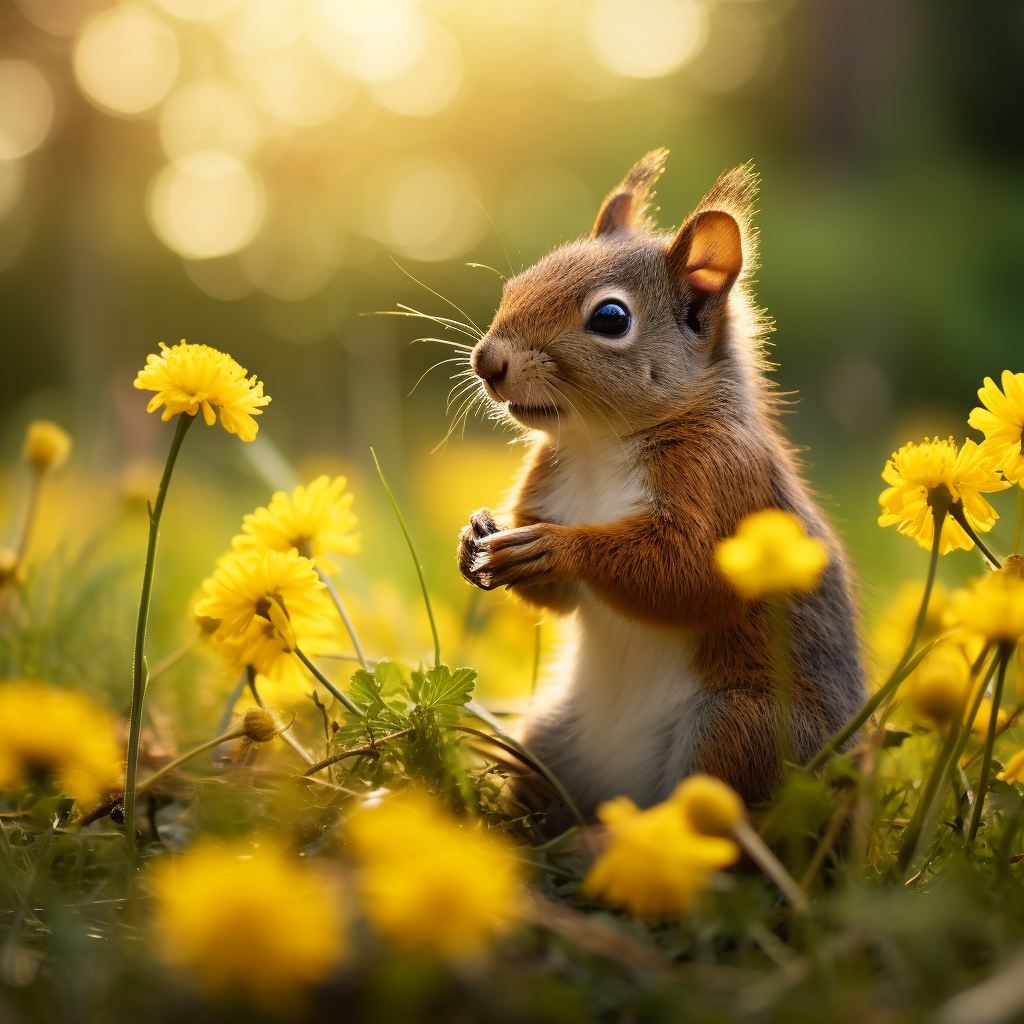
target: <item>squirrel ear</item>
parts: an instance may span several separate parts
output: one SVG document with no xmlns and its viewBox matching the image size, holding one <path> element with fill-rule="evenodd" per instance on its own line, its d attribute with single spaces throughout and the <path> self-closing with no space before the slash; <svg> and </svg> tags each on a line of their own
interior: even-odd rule
<svg viewBox="0 0 1024 1024">
<path fill-rule="evenodd" d="M 646 211 L 653 195 L 652 188 L 663 171 L 669 150 L 662 148 L 650 152 L 635 165 L 620 185 L 607 196 L 599 212 L 590 236 L 595 238 L 621 231 L 628 232 L 646 223 Z"/>
<path fill-rule="evenodd" d="M 743 249 L 741 231 L 735 219 L 727 213 L 717 209 L 696 213 L 682 228 L 668 250 L 667 258 L 670 269 L 694 291 L 705 297 L 727 290 L 737 278 L 743 267 Z"/>
</svg>

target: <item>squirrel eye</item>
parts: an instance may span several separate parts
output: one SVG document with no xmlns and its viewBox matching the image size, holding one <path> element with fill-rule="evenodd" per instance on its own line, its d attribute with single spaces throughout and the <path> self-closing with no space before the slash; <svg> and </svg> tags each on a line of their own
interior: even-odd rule
<svg viewBox="0 0 1024 1024">
<path fill-rule="evenodd" d="M 601 304 L 593 312 L 587 325 L 587 330 L 600 335 L 611 337 L 620 337 L 628 332 L 631 322 L 631 315 L 624 305 L 616 301 L 610 301 Z"/>
</svg>

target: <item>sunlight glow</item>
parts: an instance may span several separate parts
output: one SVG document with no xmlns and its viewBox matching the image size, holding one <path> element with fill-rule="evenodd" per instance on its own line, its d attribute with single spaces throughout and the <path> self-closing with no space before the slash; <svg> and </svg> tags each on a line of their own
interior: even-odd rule
<svg viewBox="0 0 1024 1024">
<path fill-rule="evenodd" d="M 238 250 L 251 240 L 260 226 L 265 211 L 262 184 L 253 171 L 227 152 L 207 150 L 189 156 L 165 168 L 154 181 L 149 195 L 149 215 L 155 230 L 168 246 L 185 257 L 199 259 L 221 256 Z"/>
<path fill-rule="evenodd" d="M 700 0 L 593 0 L 587 15 L 586 32 L 588 42 L 596 58 L 611 71 L 627 77 L 654 78 L 666 75 L 678 69 L 699 52 L 706 35 L 706 11 Z"/>
<path fill-rule="evenodd" d="M 19 201 L 24 191 L 26 177 L 24 165 L 20 160 L 0 160 L 0 220 L 4 219 L 15 207 Z"/>
<path fill-rule="evenodd" d="M 53 120 L 54 106 L 52 91 L 45 77 L 32 63 L 18 59 L 0 61 L 0 160 L 10 161 L 29 154 L 41 145 L 48 133 Z"/>
<path fill-rule="evenodd" d="M 395 112 L 409 116 L 423 117 L 439 112 L 453 100 L 461 85 L 463 74 L 462 51 L 456 38 L 446 28 L 431 21 L 426 28 L 426 43 L 418 60 L 403 74 L 392 80 L 373 83 L 370 87 L 370 93 L 381 105 Z"/>
<path fill-rule="evenodd" d="M 163 108 L 160 119 L 160 138 L 165 152 L 172 161 L 206 149 L 220 149 L 239 159 L 244 159 L 251 154 L 261 137 L 258 117 L 245 96 L 213 79 L 203 79 L 194 82 L 174 93 Z"/>
<path fill-rule="evenodd" d="M 110 9 L 88 20 L 77 40 L 74 55 L 74 69 L 78 82 L 86 96 L 96 105 L 111 112 L 126 115 L 140 114 L 155 106 L 167 95 L 177 75 L 180 60 L 176 36 L 164 22 L 139 6 L 124 6 Z"/>
</svg>

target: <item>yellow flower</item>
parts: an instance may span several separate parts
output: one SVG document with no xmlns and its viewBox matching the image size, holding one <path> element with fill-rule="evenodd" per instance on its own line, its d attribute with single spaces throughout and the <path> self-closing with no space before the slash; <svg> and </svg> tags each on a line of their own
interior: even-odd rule
<svg viewBox="0 0 1024 1024">
<path fill-rule="evenodd" d="M 232 540 L 233 547 L 238 551 L 255 550 L 297 551 L 332 570 L 336 568 L 326 557 L 327 551 L 350 556 L 359 553 L 359 539 L 351 533 L 358 521 L 349 509 L 354 497 L 345 491 L 346 479 L 340 476 L 332 480 L 323 474 L 306 487 L 300 485 L 289 495 L 282 491 L 276 492 L 269 504 L 244 517 L 242 533 Z"/>
<path fill-rule="evenodd" d="M 119 785 L 122 772 L 122 753 L 116 740 L 114 719 L 109 713 L 82 694 L 52 687 L 42 682 L 9 681 L 0 684 L 0 790 L 11 791 L 22 787 L 42 776 L 51 777 L 64 794 L 84 804 L 95 803 L 103 794 Z"/>
<path fill-rule="evenodd" d="M 1023 749 L 1011 757 L 1007 763 L 1003 772 L 999 774 L 998 778 L 1010 784 L 1024 782 L 1024 749 Z"/>
<path fill-rule="evenodd" d="M 72 447 L 71 437 L 57 424 L 47 420 L 36 420 L 29 424 L 26 434 L 23 449 L 23 460 L 34 470 L 39 473 L 58 469 L 66 462 Z"/>
<path fill-rule="evenodd" d="M 509 845 L 477 825 L 462 825 L 433 800 L 416 792 L 386 798 L 377 805 L 358 808 L 348 823 L 346 836 L 350 849 L 361 864 L 361 881 L 366 914 L 380 934 L 399 947 L 427 947 L 445 956 L 457 957 L 479 953 L 516 913 L 523 877 L 521 867 Z"/>
<path fill-rule="evenodd" d="M 256 377 L 246 378 L 247 371 L 228 355 L 205 345 L 189 344 L 184 341 L 170 349 L 161 342 L 161 355 L 149 354 L 147 364 L 139 373 L 134 383 L 135 388 L 157 392 L 146 408 L 151 413 L 164 404 L 163 420 L 168 420 L 179 412 L 195 416 L 201 407 L 207 425 L 214 425 L 218 410 L 223 428 L 246 441 L 253 441 L 259 428 L 253 417 L 262 413 L 262 408 L 272 400 L 263 394 L 263 385 Z"/>
<path fill-rule="evenodd" d="M 985 408 L 977 407 L 972 410 L 968 420 L 970 426 L 983 432 L 986 439 L 982 447 L 991 451 L 994 465 L 1001 470 L 1008 480 L 1019 483 L 1024 482 L 1024 454 L 1022 450 L 1022 431 L 1024 427 L 1024 373 L 1013 374 L 1008 370 L 1003 370 L 1001 377 L 1003 388 L 1002 392 L 990 377 L 986 377 L 978 394 Z"/>
<path fill-rule="evenodd" d="M 971 633 L 997 643 L 1018 643 L 1024 636 L 1024 580 L 1014 573 L 1003 571 L 992 571 L 972 581 L 968 589 L 959 590 L 953 594 L 948 621 L 963 628 Z"/>
<path fill-rule="evenodd" d="M 728 784 L 714 777 L 702 774 L 694 774 L 683 780 L 678 786 L 670 799 L 679 808 L 686 823 L 694 832 L 706 836 L 728 837 L 734 826 L 744 817 L 744 802 Z"/>
<path fill-rule="evenodd" d="M 907 581 L 901 585 L 895 597 L 887 606 L 873 632 L 873 649 L 880 662 L 885 665 L 896 662 L 903 654 L 912 635 L 923 597 L 924 581 Z M 942 631 L 944 614 L 948 605 L 949 595 L 941 581 L 935 581 L 930 597 L 920 643 L 926 643 Z"/>
<path fill-rule="evenodd" d="M 25 577 L 24 568 L 16 553 L 8 548 L 0 548 L 0 589 L 22 582 Z"/>
<path fill-rule="evenodd" d="M 971 664 L 962 648 L 953 644 L 943 644 L 929 653 L 912 676 L 907 685 L 911 702 L 920 714 L 934 724 L 944 726 L 966 709 L 971 687 Z"/>
<path fill-rule="evenodd" d="M 961 504 L 967 521 L 975 531 L 989 531 L 998 517 L 981 493 L 1005 489 L 1010 484 L 1001 478 L 992 463 L 990 453 L 982 450 L 974 441 L 967 440 L 959 451 L 952 438 L 944 440 L 926 438 L 923 444 L 907 443 L 887 463 L 881 476 L 889 486 L 878 498 L 883 511 L 878 520 L 880 526 L 896 525 L 900 533 L 914 537 L 920 546 L 930 550 L 934 536 L 934 520 L 932 509 L 938 500 Z M 975 546 L 969 536 L 950 515 L 944 517 L 939 551 L 942 555 L 958 548 L 968 550 Z"/>
<path fill-rule="evenodd" d="M 266 551 L 262 552 L 230 552 L 219 559 L 214 574 L 202 584 L 205 595 L 195 606 L 195 616 L 219 622 L 213 634 L 214 642 L 237 670 L 250 665 L 258 672 L 275 681 L 302 681 L 302 664 L 290 653 L 297 645 L 307 654 L 323 653 L 331 648 L 330 638 L 334 635 L 333 607 L 311 561 L 293 552 Z"/>
<path fill-rule="evenodd" d="M 207 996 L 245 995 L 253 1006 L 268 1003 L 279 1009 L 302 988 L 326 979 L 344 951 L 339 894 L 317 876 L 314 870 L 274 847 L 243 840 L 223 844 L 203 838 L 183 855 L 170 857 L 156 864 L 149 873 L 149 887 L 154 897 L 153 937 L 159 956 L 168 964 L 189 970 Z"/>
<path fill-rule="evenodd" d="M 980 705 L 971 728 L 972 732 L 981 736 L 986 736 L 991 722 L 992 706 L 993 701 L 989 698 L 985 698 Z M 997 725 L 1002 725 L 1007 721 L 1008 715 L 1006 711 L 1000 710 L 997 716 Z"/>
<path fill-rule="evenodd" d="M 792 592 L 807 592 L 813 590 L 830 557 L 827 545 L 819 539 L 809 537 L 798 519 L 791 514 L 777 509 L 769 509 L 747 516 L 740 524 L 735 535 L 719 543 L 716 555 L 720 569 L 739 592 L 749 598 Z"/>
<path fill-rule="evenodd" d="M 583 892 L 642 917 L 657 918 L 677 916 L 689 909 L 696 894 L 708 887 L 710 874 L 734 863 L 739 855 L 738 847 L 730 839 L 699 834 L 689 826 L 676 799 L 671 799 L 643 812 L 625 796 L 600 805 L 597 815 L 606 826 L 609 834 L 607 846 L 592 866 L 584 882 Z"/>
</svg>

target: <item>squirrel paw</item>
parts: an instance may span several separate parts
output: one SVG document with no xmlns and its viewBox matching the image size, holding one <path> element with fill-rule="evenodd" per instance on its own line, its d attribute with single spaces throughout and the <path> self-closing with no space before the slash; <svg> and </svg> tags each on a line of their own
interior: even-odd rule
<svg viewBox="0 0 1024 1024">
<path fill-rule="evenodd" d="M 482 550 L 480 544 L 483 539 L 499 532 L 499 527 L 488 509 L 484 508 L 471 513 L 469 524 L 460 531 L 457 561 L 460 572 L 466 581 L 485 590 L 493 589 L 493 585 L 488 585 L 480 578 L 477 565 Z"/>
<path fill-rule="evenodd" d="M 556 554 L 559 538 L 556 532 L 558 528 L 546 523 L 540 523 L 527 526 L 499 531 L 475 541 L 476 553 L 472 568 L 475 584 L 487 590 L 500 586 L 520 584 L 540 584 L 556 582 Z"/>
</svg>

